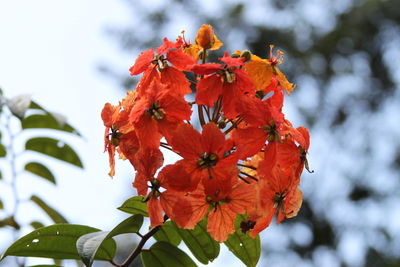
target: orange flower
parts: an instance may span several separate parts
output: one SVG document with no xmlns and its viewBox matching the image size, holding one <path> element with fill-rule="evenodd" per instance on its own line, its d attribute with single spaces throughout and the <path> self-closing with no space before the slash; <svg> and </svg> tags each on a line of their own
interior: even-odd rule
<svg viewBox="0 0 400 267">
<path fill-rule="evenodd" d="M 140 151 L 135 162 L 135 167 L 137 171 L 133 185 L 137 188 L 139 196 L 140 195 L 146 196 L 146 198 L 150 220 L 150 226 L 155 227 L 163 224 L 164 220 L 163 211 L 172 219 L 176 219 L 172 211 L 175 206 L 182 196 L 182 194 L 167 189 L 169 188 L 168 183 L 165 182 L 165 177 L 161 171 L 157 178 L 154 177 L 156 171 L 163 165 L 163 156 L 160 150 L 155 150 L 147 148 Z"/>
<path fill-rule="evenodd" d="M 227 51 L 222 58 L 218 59 L 226 64 L 209 63 L 203 64 L 199 64 L 192 66 L 191 70 L 196 74 L 205 75 L 199 82 L 197 86 L 196 103 L 200 105 L 206 105 L 212 107 L 219 97 L 222 96 L 222 101 L 224 116 L 231 119 L 235 118 L 238 114 L 237 110 L 237 106 L 244 94 L 251 93 L 255 91 L 251 80 L 245 72 L 240 68 L 244 63 L 245 58 L 233 58 L 229 56 Z"/>
<path fill-rule="evenodd" d="M 277 223 L 280 223 L 284 219 L 296 216 L 301 206 L 302 200 L 302 193 L 298 188 L 300 180 L 295 173 L 295 169 L 296 165 L 292 165 L 293 161 L 281 156 L 280 153 L 283 145 L 276 142 L 272 142 L 266 147 L 265 158 L 258 166 L 258 176 L 260 179 L 257 184 L 258 192 L 257 202 L 254 207 L 255 209 L 250 212 L 249 220 L 254 222 L 254 226 L 250 233 L 254 237 L 269 225 L 274 215 L 277 214 Z M 294 147 L 294 151 L 296 151 L 297 147 Z M 296 154 L 292 157 L 296 158 Z"/>
<path fill-rule="evenodd" d="M 282 130 L 282 124 L 284 120 L 281 110 L 281 106 L 273 106 L 277 103 L 284 103 L 274 98 L 267 99 L 266 101 L 261 101 L 260 99 L 253 97 L 242 97 L 240 104 L 241 116 L 247 124 L 247 125 L 236 129 L 232 134 L 234 140 L 237 148 L 238 156 L 240 159 L 244 159 L 255 154 L 261 150 L 267 141 L 271 142 L 276 141 L 280 142 L 283 135 Z M 274 92 L 274 97 L 278 98 L 281 97 L 279 90 Z"/>
<path fill-rule="evenodd" d="M 228 155 L 233 146 L 232 141 L 225 140 L 225 136 L 214 123 L 208 123 L 203 128 L 202 134 L 196 131 L 191 125 L 181 124 L 175 132 L 171 140 L 172 149 L 184 158 L 169 167 L 165 170 L 168 182 L 172 189 L 183 192 L 189 192 L 196 189 L 200 181 L 204 183 L 209 181 L 212 183 L 229 183 L 232 177 L 235 177 L 238 169 L 234 166 L 237 160 L 234 154 Z"/>
<path fill-rule="evenodd" d="M 144 74 L 137 88 L 140 97 L 153 80 L 159 80 L 170 87 L 176 95 L 182 95 L 191 93 L 190 84 L 186 79 L 185 75 L 182 71 L 187 69 L 188 66 L 196 63 L 192 57 L 182 51 L 182 49 L 178 49 L 180 45 L 179 43 L 169 41 L 166 37 L 162 45 L 156 49 L 157 55 L 154 55 L 154 49 L 152 48 L 142 52 L 136 60 L 134 64 L 130 69 L 130 75 L 137 75 L 144 72 Z M 168 64 L 168 62 L 172 64 L 172 66 Z"/>
<path fill-rule="evenodd" d="M 183 122 L 183 120 L 189 120 L 192 112 L 189 104 L 184 100 L 183 96 L 172 95 L 171 91 L 164 85 L 154 80 L 147 89 L 144 94 L 135 104 L 130 113 L 129 118 L 130 121 L 137 131 L 138 138 L 142 146 L 155 149 L 159 147 L 161 137 L 164 136 L 169 140 L 171 135 L 177 126 Z"/>
<path fill-rule="evenodd" d="M 196 39 L 196 44 L 202 49 L 218 50 L 223 44 L 217 37 L 214 32 L 212 28 L 212 26 L 204 24 L 203 24 L 199 30 Z"/>
<path fill-rule="evenodd" d="M 124 148 L 130 151 L 128 156 L 131 157 L 136 153 L 138 146 L 137 139 L 131 139 L 133 140 L 126 139 L 125 135 L 130 136 L 135 135 L 132 128 L 128 124 L 128 120 L 129 110 L 123 109 L 121 105 L 115 106 L 111 105 L 110 103 L 106 103 L 102 110 L 101 115 L 105 128 L 104 140 L 105 150 L 108 152 L 110 169 L 109 176 L 112 177 L 115 175 L 115 152 L 116 148 L 123 143 Z M 129 142 L 129 146 L 127 143 L 124 142 Z"/>
<path fill-rule="evenodd" d="M 283 52 L 278 49 L 277 55 L 273 55 L 273 50 L 274 46 L 270 45 L 270 59 L 263 59 L 255 55 L 251 55 L 251 60 L 245 66 L 246 73 L 250 76 L 256 88 L 256 91 L 263 91 L 269 86 L 272 81 L 273 76 L 277 78 L 281 87 L 286 91 L 288 95 L 294 90 L 295 86 L 287 80 L 285 76 L 279 69 L 276 65 L 283 63 Z"/>
<path fill-rule="evenodd" d="M 212 209 L 208 216 L 208 222 L 207 229 L 216 241 L 223 242 L 227 239 L 229 234 L 235 232 L 234 223 L 237 214 L 244 214 L 250 208 L 253 203 L 255 195 L 254 194 L 254 188 L 250 185 L 244 183 L 240 181 L 237 181 L 236 185 L 233 186 L 231 191 L 226 197 L 222 198 L 217 202 L 211 202 Z"/>
<path fill-rule="evenodd" d="M 234 224 L 235 219 L 238 214 L 244 214 L 253 205 L 255 194 L 253 186 L 245 183 L 235 177 L 232 185 L 222 184 L 210 184 L 203 187 L 201 184 L 198 189 L 193 193 L 189 193 L 186 197 L 187 201 L 176 207 L 176 214 L 178 218 L 177 223 L 179 227 L 187 229 L 193 229 L 196 224 L 205 216 L 209 209 L 207 230 L 216 241 L 223 242 L 229 237 L 227 236 L 235 231 Z"/>
</svg>

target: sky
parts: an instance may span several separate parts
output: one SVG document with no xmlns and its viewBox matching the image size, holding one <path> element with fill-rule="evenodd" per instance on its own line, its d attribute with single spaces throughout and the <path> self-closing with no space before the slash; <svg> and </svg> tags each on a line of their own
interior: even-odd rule
<svg viewBox="0 0 400 267">
<path fill-rule="evenodd" d="M 68 122 L 82 134 L 83 138 L 51 132 L 32 131 L 16 140 L 17 149 L 22 149 L 27 137 L 43 133 L 51 137 L 60 137 L 75 149 L 83 160 L 84 170 L 69 166 L 50 159 L 43 160 L 57 178 L 57 187 L 30 175 L 21 175 L 18 180 L 19 196 L 23 199 L 28 198 L 33 194 L 37 194 L 64 215 L 71 223 L 87 225 L 109 231 L 127 216 L 116 209 L 123 201 L 129 197 L 128 193 L 136 194 L 136 190 L 131 187 L 134 171 L 128 162 L 117 161 L 116 174 L 113 180 L 108 177 L 108 157 L 103 152 L 103 140 L 104 128 L 100 116 L 101 110 L 106 102 L 117 104 L 124 94 L 115 81 L 103 76 L 97 68 L 102 61 L 110 62 L 114 68 L 119 68 L 116 72 L 122 73 L 132 65 L 136 55 L 126 56 L 120 53 L 115 43 L 108 38 L 104 29 L 109 24 L 116 25 L 123 24 L 130 15 L 124 7 L 123 1 L 101 1 L 21 0 L 10 1 L 0 0 L 0 87 L 8 98 L 23 94 L 31 95 L 32 99 L 50 111 L 60 113 L 67 117 Z M 27 223 L 35 219 L 51 224 L 42 211 L 32 204 L 23 202 L 18 219 Z M 6 231 L 0 231 L 0 249 L 5 249 L 12 241 Z M 220 266 L 232 257 L 224 248 L 222 255 L 210 266 Z M 23 164 L 29 159 L 44 159 L 32 153 L 26 153 L 17 163 L 17 167 L 23 168 Z M 8 189 L 0 185 L 0 193 L 6 198 L 11 196 Z M 42 259 L 29 259 L 27 263 L 34 264 L 49 262 Z M 26 235 L 32 229 L 26 228 L 21 231 Z"/>
<path fill-rule="evenodd" d="M 60 204 L 66 203 L 60 198 L 67 198 L 75 205 L 70 208 L 66 207 L 66 212 L 71 220 L 81 220 L 85 223 L 87 219 L 79 219 L 81 211 L 76 209 L 76 203 L 87 210 L 94 209 L 82 202 L 98 197 L 97 208 L 108 208 L 118 192 L 113 192 L 113 187 L 120 188 L 122 179 L 109 179 L 107 175 L 107 158 L 103 151 L 103 138 L 104 130 L 100 116 L 101 109 L 106 102 L 116 103 L 123 95 L 123 91 L 114 88 L 115 84 L 101 76 L 96 69 L 98 59 L 105 57 L 111 60 L 118 58 L 118 52 L 105 39 L 101 26 L 111 21 L 118 21 L 118 14 L 122 11 L 119 5 L 103 2 L 103 6 L 95 1 L 34 1 L 0 1 L 0 34 L 1 38 L 0 61 L 0 84 L 6 96 L 11 98 L 20 94 L 30 94 L 33 100 L 44 106 L 48 110 L 63 114 L 71 125 L 75 126 L 83 135 L 82 139 L 69 136 L 65 137 L 81 156 L 85 167 L 84 171 L 74 168 L 61 168 L 62 172 L 55 171 L 61 190 L 56 193 L 60 200 L 52 198 L 52 202 Z M 106 225 L 106 221 L 94 222 L 98 227 Z M 103 10 L 90 13 L 93 7 Z M 106 187 L 111 194 L 103 194 Z M 111 220 L 112 217 L 106 217 L 102 220 Z M 83 199 L 77 200 L 78 193 Z"/>
</svg>

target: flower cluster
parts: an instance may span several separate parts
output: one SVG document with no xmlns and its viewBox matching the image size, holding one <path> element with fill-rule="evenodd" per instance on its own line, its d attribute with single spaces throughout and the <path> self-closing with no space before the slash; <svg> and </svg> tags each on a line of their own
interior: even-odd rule
<svg viewBox="0 0 400 267">
<path fill-rule="evenodd" d="M 237 214 L 246 214 L 246 220 L 241 223 L 242 232 L 249 232 L 252 238 L 268 226 L 276 213 L 278 222 L 296 216 L 302 203 L 302 194 L 298 187 L 304 166 L 308 169 L 306 157 L 310 141 L 308 130 L 303 127 L 294 128 L 282 111 L 285 90 L 289 95 L 294 88 L 277 66 L 283 62 L 283 54 L 279 49 L 275 55 L 271 45 L 269 59 L 263 59 L 246 51 L 236 51 L 230 55 L 226 51 L 217 64 L 207 62 L 210 50 L 217 50 L 223 45 L 209 25 L 203 25 L 199 30 L 194 44 L 189 43 L 182 34 L 174 42 L 164 38 L 162 45 L 156 49 L 152 48 L 141 53 L 130 70 L 131 75 L 143 74 L 134 91 L 128 92 L 126 97 L 116 106 L 107 103 L 102 112 L 102 118 L 106 127 L 105 136 L 105 150 L 109 152 L 110 176 L 114 176 L 115 150 L 121 158 L 128 159 L 136 171 L 133 185 L 147 202 L 151 227 L 162 225 L 166 215 L 183 229 L 193 229 L 200 220 L 207 216 L 207 230 L 216 241 L 223 242 L 234 230 L 234 222 Z M 164 166 L 163 152 L 164 148 L 176 153 L 182 158 L 173 164 Z"/>
</svg>

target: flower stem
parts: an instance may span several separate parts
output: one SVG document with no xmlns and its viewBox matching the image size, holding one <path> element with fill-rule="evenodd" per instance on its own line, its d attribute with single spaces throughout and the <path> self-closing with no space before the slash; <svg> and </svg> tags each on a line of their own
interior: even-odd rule
<svg viewBox="0 0 400 267">
<path fill-rule="evenodd" d="M 227 134 L 237 127 L 243 120 L 243 119 L 239 117 L 236 122 L 232 123 L 232 126 L 224 132 L 225 136 Z"/>
<path fill-rule="evenodd" d="M 251 175 L 244 172 L 240 171 L 240 174 L 242 174 L 255 181 L 257 181 L 259 180 L 255 177 Z"/>
<path fill-rule="evenodd" d="M 144 235 L 139 243 L 135 249 L 129 256 L 119 267 L 128 267 L 133 261 L 141 252 L 143 247 L 149 238 L 153 236 L 161 227 L 162 226 L 157 226 L 149 231 L 148 233 Z"/>
<path fill-rule="evenodd" d="M 198 105 L 198 113 L 199 119 L 201 126 L 204 126 L 205 124 L 205 120 L 203 112 L 203 108 L 202 106 L 204 105 Z"/>
</svg>

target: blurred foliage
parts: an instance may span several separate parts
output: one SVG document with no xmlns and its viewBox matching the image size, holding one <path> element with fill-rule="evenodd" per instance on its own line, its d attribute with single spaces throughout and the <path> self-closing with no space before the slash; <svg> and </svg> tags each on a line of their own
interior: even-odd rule
<svg viewBox="0 0 400 267">
<path fill-rule="evenodd" d="M 398 125 L 400 68 L 400 6 L 397 0 L 387 0 L 295 1 L 291 0 L 257 1 L 201 1 L 183 0 L 151 1 L 125 0 L 127 8 L 132 9 L 131 24 L 124 27 L 109 25 L 106 32 L 121 45 L 121 49 L 132 55 L 132 63 L 139 52 L 150 47 L 158 46 L 165 35 L 172 40 L 183 29 L 187 29 L 186 36 L 192 41 L 200 24 L 212 24 L 221 41 L 234 45 L 222 49 L 247 49 L 266 59 L 269 44 L 274 44 L 285 52 L 285 61 L 282 68 L 291 82 L 295 82 L 298 86 L 293 94 L 287 98 L 289 111 L 287 117 L 297 125 L 303 125 L 310 128 L 311 142 L 309 161 L 316 174 L 303 176 L 302 184 L 304 203 L 299 216 L 277 227 L 273 226 L 266 230 L 264 250 L 270 266 L 399 266 L 400 256 L 400 236 L 399 224 L 394 221 L 399 218 L 398 206 L 400 202 L 399 190 L 400 170 L 400 134 Z M 122 74 L 113 72 L 111 67 L 101 66 L 102 71 L 117 78 L 125 89 L 132 89 L 137 80 L 127 76 L 128 71 Z M 311 233 L 311 237 L 306 239 L 307 233 Z"/>
<path fill-rule="evenodd" d="M 40 185 L 41 181 L 49 182 L 53 185 L 57 185 L 56 179 L 52 172 L 52 168 L 47 167 L 48 162 L 45 158 L 51 158 L 83 168 L 80 158 L 73 148 L 66 144 L 64 140 L 67 135 L 73 135 L 77 137 L 81 136 L 72 126 L 68 124 L 63 116 L 48 111 L 33 101 L 29 95 L 21 95 L 11 98 L 7 98 L 0 89 L 0 156 L 2 177 L 0 181 L 1 191 L 9 193 L 0 195 L 0 228 L 2 234 L 9 233 L 10 239 L 16 239 L 28 229 L 32 230 L 42 227 L 50 221 L 54 223 L 67 223 L 67 219 L 54 208 L 46 202 L 45 198 L 39 197 L 34 189 L 30 191 L 31 197 L 27 198 L 21 195 L 21 185 L 27 186 L 32 184 L 22 182 L 27 175 L 38 178 L 37 184 Z M 26 218 L 26 206 L 21 206 L 22 203 L 30 203 L 32 208 L 35 205 L 46 214 L 48 218 L 42 217 L 39 221 Z M 56 139 L 47 137 L 52 132 L 65 133 Z M 25 266 L 25 261 L 17 259 L 13 262 L 19 266 Z M 1 261 L 0 266 L 11 266 L 11 261 Z M 0 247 L 0 254 L 3 254 L 5 247 Z M 54 263 L 60 263 L 57 259 Z"/>
</svg>

